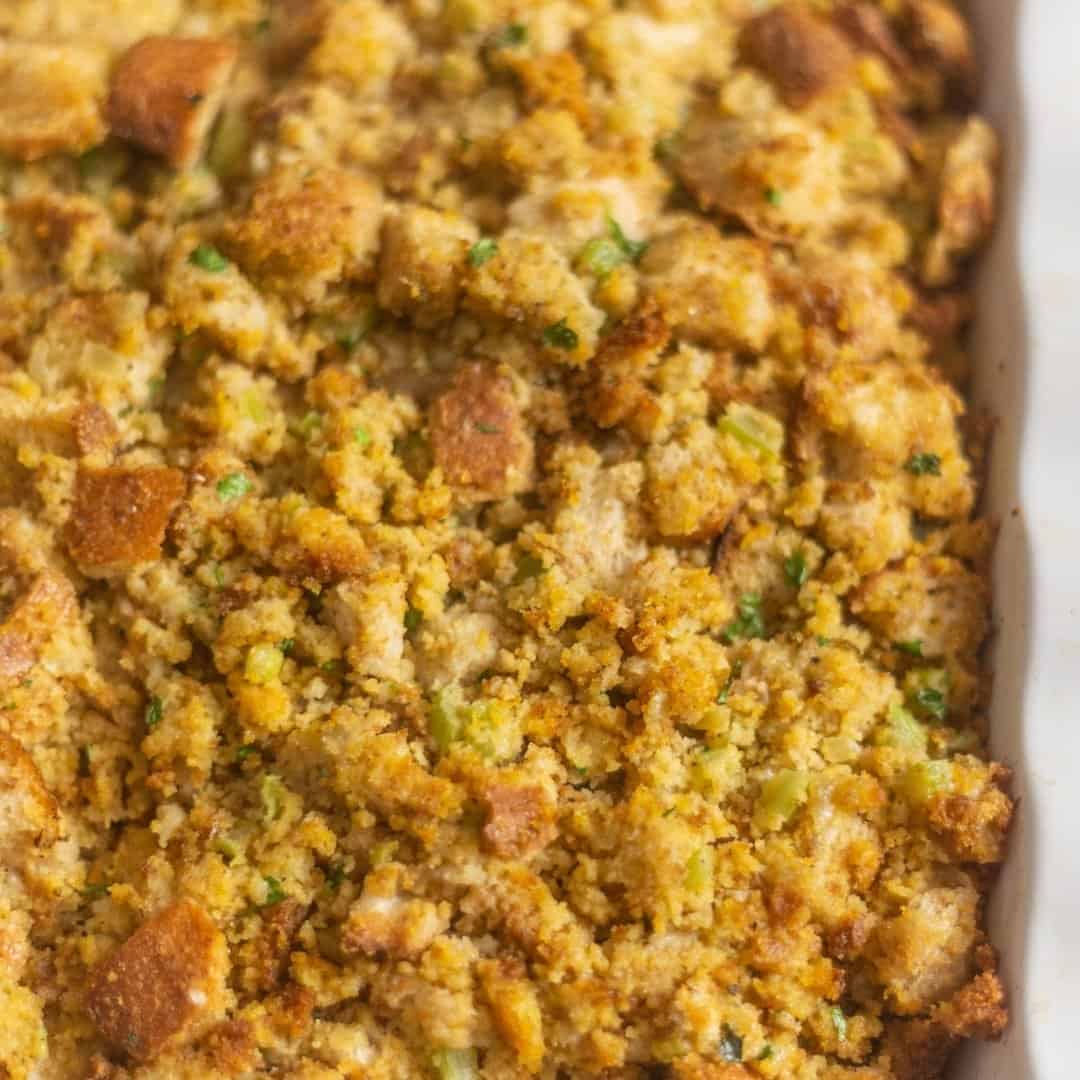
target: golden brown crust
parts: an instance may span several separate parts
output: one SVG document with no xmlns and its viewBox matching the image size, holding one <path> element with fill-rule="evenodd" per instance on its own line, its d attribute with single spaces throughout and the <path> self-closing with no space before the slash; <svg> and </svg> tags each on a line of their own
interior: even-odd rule
<svg viewBox="0 0 1080 1080">
<path fill-rule="evenodd" d="M 68 530 L 68 545 L 74 559 L 88 572 L 105 572 L 121 570 L 138 563 L 158 558 L 168 521 L 186 489 L 184 474 L 176 469 L 146 466 L 134 468 L 118 466 L 99 469 L 80 469 L 76 478 L 72 512 Z"/>
<path fill-rule="evenodd" d="M 0 852 L 6 857 L 25 847 L 46 846 L 56 841 L 59 835 L 60 814 L 56 800 L 48 789 L 34 761 L 15 738 L 0 732 Z"/>
<path fill-rule="evenodd" d="M 299 285 L 305 292 L 335 279 L 356 277 L 375 249 L 381 217 L 381 197 L 373 183 L 356 174 L 329 168 L 281 168 L 257 185 L 246 213 L 226 225 L 222 238 L 223 245 L 244 267 L 271 287 L 295 290 Z"/>
<path fill-rule="evenodd" d="M 52 572 L 46 572 L 37 576 L 26 591 L 20 595 L 7 618 L 0 627 L 0 687 L 9 686 L 19 681 L 33 669 L 40 652 L 56 629 L 70 620 L 78 608 L 74 589 L 66 578 Z"/>
<path fill-rule="evenodd" d="M 119 439 L 119 431 L 111 415 L 96 402 L 85 402 L 77 407 L 72 416 L 72 428 L 78 452 L 83 455 L 105 452 L 111 450 Z"/>
<path fill-rule="evenodd" d="M 429 421 L 431 446 L 436 464 L 443 469 L 447 481 L 472 497 L 482 500 L 504 497 L 527 488 L 532 482 L 533 454 L 532 440 L 526 434 L 510 380 L 478 362 L 461 366 L 449 387 L 432 405 Z"/>
<path fill-rule="evenodd" d="M 887 1023 L 884 1045 L 884 1055 L 890 1067 L 892 1080 L 939 1080 L 956 1045 L 956 1039 L 941 1026 L 928 1020 L 894 1021 Z"/>
<path fill-rule="evenodd" d="M 112 73 L 106 115 L 113 134 L 137 143 L 150 152 L 165 157 L 175 168 L 188 168 L 197 162 L 238 56 L 237 47 L 229 41 L 203 38 L 149 37 L 133 45 L 118 61 Z"/>
<path fill-rule="evenodd" d="M 263 910 L 261 930 L 255 946 L 256 985 L 263 990 L 271 989 L 281 981 L 287 969 L 289 953 L 293 939 L 307 917 L 308 906 L 296 900 L 288 898 Z"/>
<path fill-rule="evenodd" d="M 227 959 L 225 939 L 205 911 L 191 900 L 178 901 L 144 922 L 113 954 L 104 960 L 91 975 L 86 994 L 87 1012 L 102 1035 L 119 1051 L 140 1062 L 154 1060 L 167 1046 L 189 1041 L 202 1019 L 220 1009 Z"/>
<path fill-rule="evenodd" d="M 834 18 L 841 30 L 859 47 L 878 54 L 898 71 L 903 73 L 910 69 L 910 59 L 895 35 L 889 19 L 879 7 L 863 0 L 853 3 L 846 3 L 837 8 Z"/>
<path fill-rule="evenodd" d="M 584 128 L 589 124 L 591 117 L 586 93 L 585 72 L 577 58 L 570 52 L 562 51 L 536 56 L 512 56 L 508 62 L 520 81 L 526 104 L 531 108 L 547 107 L 565 110 L 574 116 Z"/>
<path fill-rule="evenodd" d="M 742 56 L 750 64 L 761 69 L 776 85 L 786 103 L 792 108 L 801 109 L 818 97 L 841 86 L 847 78 L 852 62 L 852 51 L 843 35 L 801 3 L 786 3 L 752 19 L 744 28 L 740 42 Z"/>
<path fill-rule="evenodd" d="M 659 419 L 659 411 L 643 377 L 647 368 L 654 363 L 667 346 L 670 339 L 670 331 L 655 301 L 648 300 L 636 311 L 617 325 L 610 335 L 604 338 L 590 369 L 590 383 L 586 399 L 586 408 L 591 419 L 601 427 L 608 428 L 623 424 L 637 436 L 647 439 Z"/>
<path fill-rule="evenodd" d="M 911 26 L 912 48 L 924 62 L 946 75 L 956 90 L 968 98 L 974 93 L 976 68 L 974 50 L 970 30 L 965 20 L 952 4 L 943 0 L 911 0 L 908 9 Z"/>
<path fill-rule="evenodd" d="M 948 1000 L 934 1008 L 933 1019 L 947 1030 L 949 1034 L 958 1038 L 996 1039 L 1003 1033 L 1008 1022 L 1008 1014 L 1004 989 L 996 972 L 984 971 L 977 975 Z"/>
<path fill-rule="evenodd" d="M 743 1066 L 735 1063 L 711 1062 L 696 1053 L 676 1060 L 672 1066 L 672 1075 L 680 1080 L 747 1080 L 753 1075 Z"/>
<path fill-rule="evenodd" d="M 542 849 L 556 837 L 555 808 L 550 798 L 542 788 L 536 785 L 496 782 L 483 789 L 482 800 L 488 817 L 483 829 L 484 840 L 495 854 L 501 858 L 513 859 L 522 858 Z"/>
<path fill-rule="evenodd" d="M 63 45 L 0 39 L 0 152 L 24 161 L 33 161 L 48 154 L 60 152 L 79 153 L 100 142 L 106 133 L 98 101 L 104 73 L 103 57 L 94 51 L 70 44 Z"/>
</svg>

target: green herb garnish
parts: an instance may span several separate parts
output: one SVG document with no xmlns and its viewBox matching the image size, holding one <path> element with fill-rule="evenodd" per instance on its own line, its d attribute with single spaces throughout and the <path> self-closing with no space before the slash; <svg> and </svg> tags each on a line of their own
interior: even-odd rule
<svg viewBox="0 0 1080 1080">
<path fill-rule="evenodd" d="M 471 246 L 467 254 L 467 260 L 470 266 L 477 268 L 482 266 L 492 259 L 498 252 L 498 243 L 494 238 L 484 237 Z"/>
<path fill-rule="evenodd" d="M 786 578 L 793 588 L 801 588 L 809 578 L 810 574 L 803 551 L 796 551 L 784 560 L 783 567 Z"/>
<path fill-rule="evenodd" d="M 937 720 L 942 721 L 945 717 L 947 709 L 945 696 L 943 692 L 931 687 L 920 687 L 911 696 L 912 703 L 925 713 Z"/>
<path fill-rule="evenodd" d="M 528 28 L 522 23 L 510 23 L 494 38 L 494 45 L 499 48 L 508 47 L 514 47 L 522 45 L 528 40 Z"/>
<path fill-rule="evenodd" d="M 783 195 L 781 191 L 772 187 L 767 187 L 763 194 L 766 201 L 775 207 L 780 206 L 783 200 Z"/>
<path fill-rule="evenodd" d="M 921 639 L 910 639 L 912 640 L 898 641 L 894 643 L 897 649 L 910 655 L 917 657 L 923 657 L 923 647 Z"/>
<path fill-rule="evenodd" d="M 932 453 L 916 453 L 909 458 L 904 467 L 911 474 L 917 476 L 941 476 L 941 459 L 939 455 Z"/>
<path fill-rule="evenodd" d="M 95 900 L 103 898 L 108 895 L 108 891 L 111 886 L 107 883 L 94 883 L 86 885 L 83 889 L 79 890 L 80 895 L 85 899 L 90 900 Z"/>
<path fill-rule="evenodd" d="M 542 338 L 544 344 L 549 347 L 569 351 L 576 349 L 579 342 L 579 337 L 576 331 L 569 327 L 564 317 L 555 323 L 549 326 L 543 331 Z"/>
<path fill-rule="evenodd" d="M 148 729 L 152 730 L 159 725 L 163 718 L 163 703 L 160 697 L 154 695 L 147 704 L 144 716 L 145 724 Z"/>
<path fill-rule="evenodd" d="M 404 625 L 407 632 L 415 631 L 421 624 L 423 620 L 423 613 L 418 609 L 410 606 L 406 611 L 404 617 Z"/>
<path fill-rule="evenodd" d="M 229 262 L 217 249 L 210 245 L 200 244 L 190 253 L 188 260 L 191 264 L 205 271 L 212 273 L 220 273 L 228 268 Z"/>
<path fill-rule="evenodd" d="M 251 488 L 251 483 L 243 473 L 234 473 L 226 476 L 217 483 L 216 490 L 219 497 L 224 501 L 231 501 L 241 497 L 248 493 Z"/>
<path fill-rule="evenodd" d="M 241 762 L 256 752 L 258 748 L 253 744 L 245 744 L 238 748 L 235 755 L 235 759 L 237 762 Z"/>
<path fill-rule="evenodd" d="M 264 880 L 267 889 L 266 898 L 263 907 L 270 907 L 280 903 L 287 898 L 287 894 L 284 890 L 279 879 L 273 876 L 265 876 Z"/>
<path fill-rule="evenodd" d="M 728 644 L 732 644 L 739 639 L 762 638 L 766 635 L 760 594 L 748 593 L 740 597 L 737 606 L 737 616 L 727 624 L 722 633 L 722 639 Z"/>
</svg>

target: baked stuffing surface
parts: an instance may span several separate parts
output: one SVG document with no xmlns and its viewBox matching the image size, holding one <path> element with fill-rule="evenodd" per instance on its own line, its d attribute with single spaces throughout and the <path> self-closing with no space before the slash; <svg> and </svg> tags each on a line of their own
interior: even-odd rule
<svg viewBox="0 0 1080 1080">
<path fill-rule="evenodd" d="M 259 1077 L 931 1080 L 963 1039 L 999 1035 L 1007 1013 L 981 911 L 1012 813 L 1007 770 L 985 757 L 990 525 L 974 513 L 986 426 L 965 415 L 967 266 L 993 221 L 996 137 L 971 108 L 975 68 L 968 26 L 945 0 L 779 3 L 744 0 L 111 0 L 8 0 L 0 10 L 0 1075 L 12 1080 Z"/>
</svg>

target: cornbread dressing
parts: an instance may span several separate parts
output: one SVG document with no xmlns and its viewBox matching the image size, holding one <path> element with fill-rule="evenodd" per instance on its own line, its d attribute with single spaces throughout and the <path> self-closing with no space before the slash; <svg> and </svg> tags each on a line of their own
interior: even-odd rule
<svg viewBox="0 0 1080 1080">
<path fill-rule="evenodd" d="M 1000 1035 L 1008 1012 L 982 910 L 1012 816 L 1008 769 L 986 758 L 989 523 L 975 511 L 989 424 L 965 412 L 970 262 L 994 220 L 996 136 L 972 108 L 976 69 L 968 24 L 947 0 L 550 0 L 5 0 L 0 17 L 0 1074 L 10 1080 L 215 1080 L 225 1078 L 496 1080 L 934 1080 L 964 1039 Z"/>
</svg>

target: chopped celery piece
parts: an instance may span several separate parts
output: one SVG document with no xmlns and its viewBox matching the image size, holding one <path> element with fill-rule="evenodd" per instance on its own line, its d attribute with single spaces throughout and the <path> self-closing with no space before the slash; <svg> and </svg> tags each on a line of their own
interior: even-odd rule
<svg viewBox="0 0 1080 1080">
<path fill-rule="evenodd" d="M 259 796 L 263 811 L 263 824 L 269 824 L 277 820 L 281 814 L 286 790 L 280 778 L 274 774 L 265 774 L 260 781 Z"/>
<path fill-rule="evenodd" d="M 952 771 L 950 763 L 946 761 L 928 761 L 918 763 L 907 770 L 903 779 L 903 790 L 911 802 L 918 804 L 926 803 L 936 795 L 949 790 L 952 785 Z"/>
<path fill-rule="evenodd" d="M 219 177 L 226 178 L 240 171 L 251 140 L 251 127 L 245 112 L 237 108 L 226 108 L 222 113 L 215 127 L 207 157 L 207 166 Z"/>
<path fill-rule="evenodd" d="M 769 414 L 745 403 L 733 402 L 727 408 L 718 425 L 721 432 L 728 434 L 766 460 L 772 461 L 779 458 L 783 446 L 784 436 L 784 428 L 781 422 Z"/>
<path fill-rule="evenodd" d="M 948 711 L 949 674 L 945 668 L 918 668 L 909 672 L 903 681 L 908 707 L 922 720 L 939 722 L 944 721 Z"/>
<path fill-rule="evenodd" d="M 790 819 L 799 807 L 807 799 L 809 782 L 806 773 L 798 770 L 784 769 L 765 781 L 760 792 L 755 813 L 755 821 L 761 828 L 778 828 Z"/>
<path fill-rule="evenodd" d="M 880 745 L 912 752 L 920 756 L 925 756 L 927 749 L 927 733 L 924 726 L 906 709 L 896 705 L 890 711 L 887 723 L 878 732 L 875 737 L 875 742 Z"/>
<path fill-rule="evenodd" d="M 442 1049 L 434 1052 L 432 1056 L 433 1064 L 441 1080 L 474 1080 L 479 1076 L 478 1069 L 476 1051 L 472 1049 L 459 1050 L 455 1049 Z"/>
<path fill-rule="evenodd" d="M 445 753 L 454 741 L 460 738 L 463 726 L 462 705 L 459 688 L 452 686 L 447 686 L 435 693 L 432 697 L 429 713 L 429 732 L 440 751 Z"/>
</svg>

